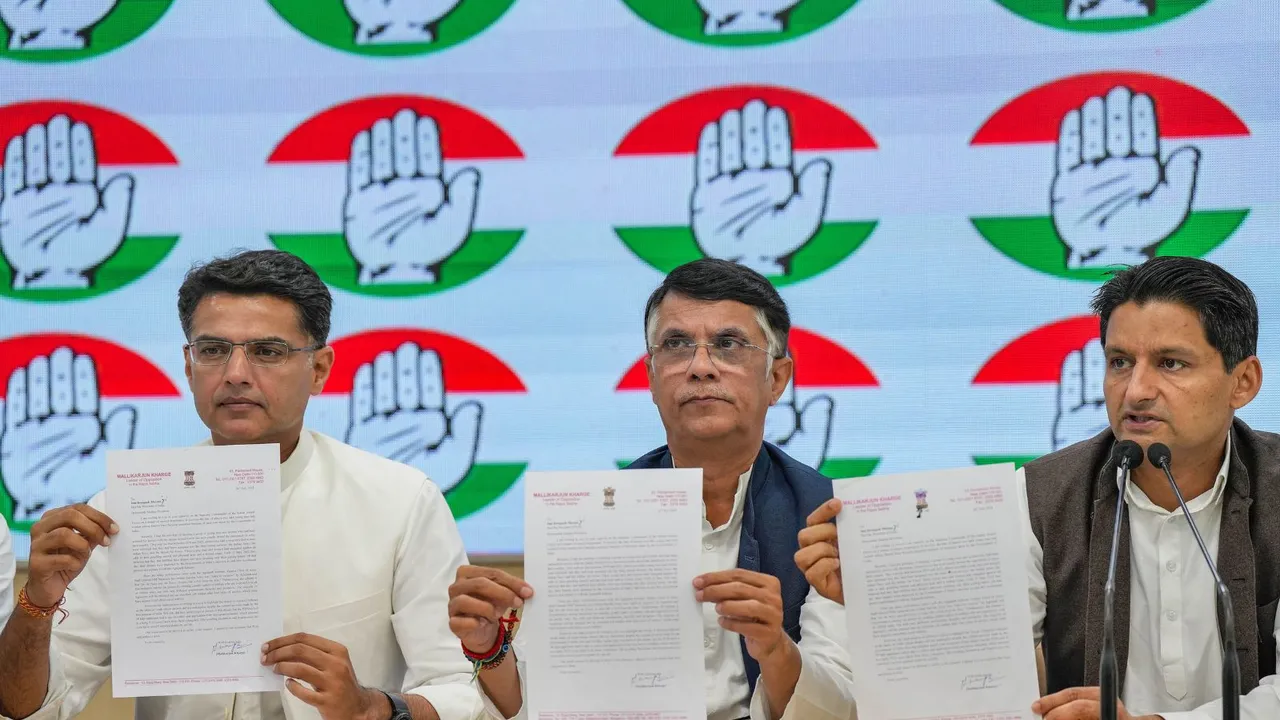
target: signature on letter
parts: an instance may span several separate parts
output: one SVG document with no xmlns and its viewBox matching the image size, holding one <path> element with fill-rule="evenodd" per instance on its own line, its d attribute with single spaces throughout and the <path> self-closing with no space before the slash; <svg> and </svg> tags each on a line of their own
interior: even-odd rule
<svg viewBox="0 0 1280 720">
<path fill-rule="evenodd" d="M 979 690 L 999 687 L 1004 677 L 987 673 L 985 674 L 973 674 L 965 676 L 961 683 L 961 689 L 966 691 Z"/>
<path fill-rule="evenodd" d="M 639 688 L 663 688 L 667 686 L 671 676 L 660 673 L 647 672 L 645 673 L 636 673 L 631 680 L 632 687 Z"/>
<path fill-rule="evenodd" d="M 247 655 L 248 644 L 240 641 L 220 641 L 213 644 L 212 654 L 221 656 L 234 655 Z"/>
</svg>

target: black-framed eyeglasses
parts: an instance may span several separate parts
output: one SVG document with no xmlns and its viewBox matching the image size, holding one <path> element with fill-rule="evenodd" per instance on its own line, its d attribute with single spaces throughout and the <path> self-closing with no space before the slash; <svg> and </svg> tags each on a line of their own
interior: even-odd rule
<svg viewBox="0 0 1280 720">
<path fill-rule="evenodd" d="M 198 365 L 217 366 L 227 364 L 236 346 L 243 347 L 247 358 L 252 364 L 264 367 L 274 367 L 285 364 L 292 353 L 313 351 L 322 348 L 324 344 L 318 344 L 297 348 L 291 347 L 287 342 L 272 340 L 255 340 L 237 343 L 221 340 L 197 340 L 183 347 L 189 354 L 193 363 Z"/>
<path fill-rule="evenodd" d="M 742 366 L 748 361 L 753 351 L 768 353 L 767 349 L 747 342 L 739 338 L 728 336 L 715 338 L 712 342 L 696 342 L 690 338 L 675 337 L 666 339 L 657 345 L 650 346 L 649 351 L 656 365 L 667 367 L 681 364 L 686 365 L 690 363 L 700 347 L 706 347 L 714 363 L 730 366 Z"/>
</svg>

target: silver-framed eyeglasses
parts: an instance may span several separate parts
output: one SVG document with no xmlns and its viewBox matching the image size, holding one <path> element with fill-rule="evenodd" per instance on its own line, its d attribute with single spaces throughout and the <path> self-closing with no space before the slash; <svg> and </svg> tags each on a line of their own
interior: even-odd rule
<svg viewBox="0 0 1280 720">
<path fill-rule="evenodd" d="M 769 354 L 767 349 L 747 342 L 742 339 L 731 336 L 720 336 L 709 342 L 696 342 L 690 338 L 678 337 L 667 338 L 657 345 L 650 346 L 649 350 L 657 365 L 670 366 L 690 363 L 700 347 L 706 347 L 714 363 L 729 366 L 741 366 L 747 363 L 753 350 Z"/>
<path fill-rule="evenodd" d="M 255 340 L 237 343 L 221 340 L 197 340 L 183 347 L 189 354 L 193 363 L 206 366 L 217 366 L 226 364 L 237 346 L 243 347 L 246 357 L 252 364 L 264 367 L 273 367 L 285 364 L 292 353 L 313 351 L 322 348 L 324 344 L 318 344 L 297 348 L 292 347 L 286 342 L 274 340 Z"/>
</svg>

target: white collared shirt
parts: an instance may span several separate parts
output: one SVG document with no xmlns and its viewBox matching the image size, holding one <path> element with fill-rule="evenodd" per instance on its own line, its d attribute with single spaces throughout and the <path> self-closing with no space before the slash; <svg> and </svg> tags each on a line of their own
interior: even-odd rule
<svg viewBox="0 0 1280 720">
<path fill-rule="evenodd" d="M 443 720 L 472 720 L 482 708 L 459 642 L 448 629 L 447 588 L 467 558 L 450 509 L 438 488 L 419 471 L 354 448 L 320 433 L 304 430 L 296 449 L 281 466 L 284 620 L 284 633 L 308 632 L 345 645 L 361 685 L 420 695 L 430 701 Z M 34 720 L 67 719 L 80 713 L 110 674 L 110 623 L 107 582 L 108 548 L 99 548 L 67 592 L 67 620 L 54 626 L 49 691 L 42 709 L 30 717 Z M 318 720 L 320 714 L 285 690 L 278 693 L 138 698 L 135 717 L 150 720 Z M 89 502 L 94 508 L 105 508 L 103 492 Z"/>
<path fill-rule="evenodd" d="M 1129 482 L 1126 495 L 1131 535 L 1129 649 L 1121 698 L 1130 715 L 1159 714 L 1167 720 L 1208 720 L 1221 717 L 1221 656 L 1216 607 L 1215 583 L 1181 509 L 1170 512 L 1154 504 L 1135 483 Z M 1023 506 L 1023 530 L 1028 546 L 1027 560 L 1034 639 L 1038 643 L 1042 639 L 1047 600 L 1042 548 L 1033 532 L 1027 503 L 1025 472 L 1019 468 L 1018 478 Z M 1230 438 L 1212 490 L 1186 502 L 1211 556 L 1217 559 L 1223 503 L 1231 453 Z M 1275 720 L 1280 717 L 1280 680 L 1275 676 L 1262 679 L 1261 686 L 1241 700 L 1242 720 Z M 1275 634 L 1280 640 L 1280 621 Z"/>
<path fill-rule="evenodd" d="M 844 720 L 857 718 L 850 660 L 844 647 L 847 637 L 844 607 L 826 599 L 810 588 L 800 614 L 802 637 L 798 644 L 802 663 L 800 676 L 791 700 L 780 720 Z M 747 679 L 740 636 L 720 626 L 713 602 L 702 605 L 707 719 L 712 720 L 771 720 L 762 675 L 752 695 Z M 739 478 L 730 519 L 723 525 L 715 529 L 707 519 L 705 502 L 703 506 L 701 572 L 706 573 L 737 568 L 743 512 L 751 471 L 749 467 Z M 525 690 L 525 663 L 520 659 L 522 644 L 518 633 L 512 645 L 523 698 Z M 480 687 L 485 709 L 491 718 L 505 718 Z M 513 718 L 520 720 L 528 718 L 524 705 Z"/>
<path fill-rule="evenodd" d="M 14 585 L 16 566 L 11 535 L 6 523 L 0 520 L 0 630 L 4 627 L 11 612 L 15 606 Z"/>
</svg>

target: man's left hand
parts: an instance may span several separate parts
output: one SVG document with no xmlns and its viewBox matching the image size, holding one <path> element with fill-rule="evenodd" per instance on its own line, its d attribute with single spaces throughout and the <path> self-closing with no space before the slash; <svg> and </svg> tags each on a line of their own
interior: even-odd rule
<svg viewBox="0 0 1280 720">
<path fill-rule="evenodd" d="M 342 645 L 314 635 L 298 633 L 272 640 L 263 646 L 262 664 L 273 667 L 275 672 L 286 677 L 285 684 L 290 693 L 319 711 L 323 720 L 370 719 L 389 716 L 389 713 L 378 713 L 379 708 L 390 710 L 390 706 L 379 691 L 362 687 L 358 682 L 346 648 Z"/>
<path fill-rule="evenodd" d="M 699 602 L 715 603 L 721 627 L 744 636 L 748 653 L 761 664 L 789 643 L 790 639 L 782 630 L 783 610 L 780 583 L 774 576 L 740 569 L 703 574 L 695 578 L 696 598 Z"/>
<path fill-rule="evenodd" d="M 1101 720 L 1101 706 L 1100 687 L 1094 686 L 1069 688 L 1044 697 L 1033 703 L 1032 711 L 1042 716 L 1042 720 Z M 1159 715 L 1133 716 L 1128 713 L 1121 701 L 1117 700 L 1117 720 L 1161 720 Z"/>
</svg>

